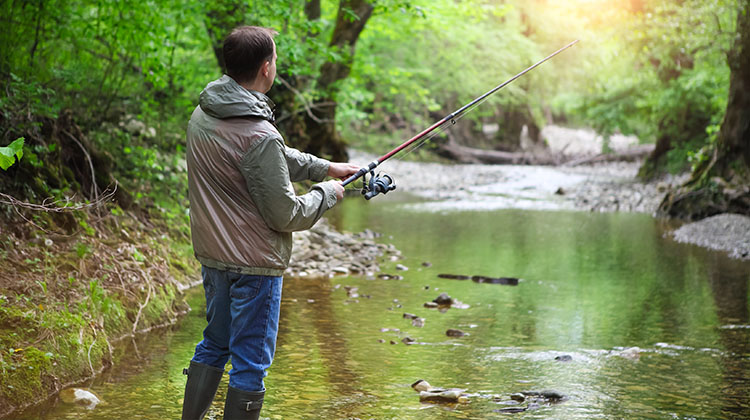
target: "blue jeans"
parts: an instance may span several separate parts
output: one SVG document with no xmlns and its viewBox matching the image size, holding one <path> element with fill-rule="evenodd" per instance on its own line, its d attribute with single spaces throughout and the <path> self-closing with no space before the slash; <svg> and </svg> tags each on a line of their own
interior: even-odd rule
<svg viewBox="0 0 750 420">
<path fill-rule="evenodd" d="M 248 275 L 230 272 L 202 266 L 202 275 L 207 305 L 206 314 L 208 324 L 203 333 L 203 339 L 196 347 L 193 361 L 223 369 L 230 356 L 232 361 L 229 385 L 244 391 L 264 391 L 263 379 L 273 360 L 276 344 L 283 277 Z"/>
</svg>

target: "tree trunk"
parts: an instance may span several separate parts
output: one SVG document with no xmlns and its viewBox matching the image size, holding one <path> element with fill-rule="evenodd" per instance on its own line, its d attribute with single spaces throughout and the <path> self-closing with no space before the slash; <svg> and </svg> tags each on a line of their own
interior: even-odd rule
<svg viewBox="0 0 750 420">
<path fill-rule="evenodd" d="M 341 0 L 334 30 L 329 45 L 344 57 L 340 60 L 323 63 L 317 81 L 317 89 L 323 93 L 313 104 L 303 104 L 307 111 L 280 117 L 284 120 L 279 122 L 280 127 L 285 133 L 290 143 L 299 149 L 323 157 L 338 161 L 348 160 L 345 143 L 336 129 L 335 124 L 338 88 L 336 83 L 348 77 L 352 65 L 356 43 L 373 11 L 373 5 L 365 0 Z M 306 13 L 315 15 L 313 1 L 306 3 Z M 290 99 L 289 86 L 279 92 L 286 100 Z M 290 110 L 288 103 L 281 103 L 285 110 Z"/>
<path fill-rule="evenodd" d="M 699 219 L 723 212 L 730 212 L 750 215 L 750 1 L 743 0 L 738 14 L 737 33 L 734 44 L 728 55 L 728 63 L 731 71 L 728 102 L 726 112 L 711 157 L 696 167 L 689 181 L 678 190 L 667 195 L 660 206 L 658 213 L 662 215 L 687 219 Z"/>
<path fill-rule="evenodd" d="M 226 71 L 222 50 L 224 38 L 235 28 L 246 23 L 246 18 L 247 6 L 246 2 L 237 0 L 220 2 L 208 2 L 206 6 L 206 26 L 213 50 L 222 73 Z"/>
</svg>

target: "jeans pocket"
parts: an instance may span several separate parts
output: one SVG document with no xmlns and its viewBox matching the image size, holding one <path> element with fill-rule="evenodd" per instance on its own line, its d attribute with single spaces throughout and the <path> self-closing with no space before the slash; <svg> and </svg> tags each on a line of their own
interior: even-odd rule
<svg viewBox="0 0 750 420">
<path fill-rule="evenodd" d="M 258 295 L 264 280 L 264 276 L 242 275 L 232 284 L 230 294 L 233 299 L 253 299 Z"/>
<path fill-rule="evenodd" d="M 203 284 L 206 300 L 208 301 L 215 295 L 216 289 L 213 276 L 212 276 L 204 270 L 203 275 Z"/>
</svg>

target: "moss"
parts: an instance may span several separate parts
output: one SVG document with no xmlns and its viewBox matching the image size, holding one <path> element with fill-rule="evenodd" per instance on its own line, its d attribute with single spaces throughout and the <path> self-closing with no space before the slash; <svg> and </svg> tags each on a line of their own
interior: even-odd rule
<svg viewBox="0 0 750 420">
<path fill-rule="evenodd" d="M 28 347 L 24 349 L 13 349 L 8 361 L 3 359 L 3 369 L 0 377 L 2 385 L 2 392 L 3 396 L 13 403 L 18 404 L 34 399 L 38 395 L 43 392 L 43 385 L 42 378 L 47 376 L 52 366 L 51 359 L 52 355 L 48 353 L 44 353 L 35 347 Z"/>
</svg>

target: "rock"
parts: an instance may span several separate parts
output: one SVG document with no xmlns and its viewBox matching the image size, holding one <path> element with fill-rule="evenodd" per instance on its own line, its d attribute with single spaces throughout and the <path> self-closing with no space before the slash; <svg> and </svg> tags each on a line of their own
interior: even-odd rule
<svg viewBox="0 0 750 420">
<path fill-rule="evenodd" d="M 461 337 L 469 334 L 457 329 L 449 329 L 446 331 L 446 335 L 450 337 Z"/>
<path fill-rule="evenodd" d="M 76 404 L 85 406 L 88 409 L 93 409 L 101 402 L 100 398 L 91 391 L 87 389 L 79 388 L 68 388 L 61 391 L 59 395 L 62 401 L 69 404 Z"/>
<path fill-rule="evenodd" d="M 560 401 L 568 398 L 567 396 L 555 390 L 543 390 L 541 391 L 524 391 L 520 392 L 526 397 L 535 397 L 544 399 L 550 401 Z"/>
<path fill-rule="evenodd" d="M 640 357 L 640 348 L 638 347 L 631 347 L 623 350 L 617 354 L 621 357 L 631 360 L 638 360 Z"/>
<path fill-rule="evenodd" d="M 557 361 L 564 362 L 568 362 L 572 361 L 572 357 L 569 355 L 558 355 L 560 356 L 556 356 L 555 359 Z"/>
<path fill-rule="evenodd" d="M 412 338 L 407 336 L 408 337 L 404 337 L 401 341 L 405 344 L 410 345 L 416 342 L 416 340 Z"/>
<path fill-rule="evenodd" d="M 426 308 L 437 308 L 440 306 L 437 303 L 433 302 L 427 302 L 422 305 Z"/>
<path fill-rule="evenodd" d="M 439 305 L 449 305 L 451 304 L 453 300 L 450 296 L 445 293 L 441 293 L 438 297 L 433 300 L 433 302 L 438 304 Z"/>
<path fill-rule="evenodd" d="M 438 277 L 441 278 L 451 279 L 460 280 L 468 280 L 472 277 L 464 275 L 446 274 L 438 274 Z"/>
<path fill-rule="evenodd" d="M 433 389 L 425 391 L 422 391 L 419 393 L 420 401 L 443 402 L 459 402 L 461 395 L 465 390 L 455 388 L 453 389 L 442 390 L 440 389 Z"/>
<path fill-rule="evenodd" d="M 493 410 L 494 412 L 503 413 L 519 413 L 523 412 L 527 410 L 527 407 L 507 407 L 505 408 L 504 408 Z"/>
<path fill-rule="evenodd" d="M 525 397 L 523 393 L 514 393 L 510 395 L 510 397 L 511 399 L 518 402 L 524 402 L 526 398 Z"/>
<path fill-rule="evenodd" d="M 395 266 L 396 270 L 404 271 L 408 271 L 410 269 L 406 266 L 401 264 L 398 264 Z"/>
<path fill-rule="evenodd" d="M 331 271 L 334 273 L 341 274 L 349 274 L 349 269 L 345 267 L 341 266 L 336 266 L 332 268 L 331 267 Z"/>
<path fill-rule="evenodd" d="M 419 379 L 410 386 L 418 392 L 427 391 L 431 390 L 433 387 L 426 381 L 422 379 Z"/>
<path fill-rule="evenodd" d="M 393 340 L 390 340 L 390 344 L 393 345 L 397 344 L 397 342 Z"/>
<path fill-rule="evenodd" d="M 408 313 L 403 313 L 403 318 L 406 319 L 413 319 L 411 320 L 418 318 L 418 316 L 414 314 Z"/>
<path fill-rule="evenodd" d="M 561 187 L 560 187 L 553 193 L 556 195 L 565 195 L 565 192 L 563 188 Z"/>
<path fill-rule="evenodd" d="M 355 298 L 359 297 L 358 291 L 358 287 L 352 286 L 344 286 L 347 292 L 347 296 L 351 298 Z"/>
<path fill-rule="evenodd" d="M 427 261 L 423 262 L 422 261 L 422 266 L 427 268 L 432 267 L 432 263 L 431 263 Z"/>
<path fill-rule="evenodd" d="M 383 339 L 378 339 L 378 343 L 385 343 L 385 340 Z"/>
<path fill-rule="evenodd" d="M 418 317 L 413 319 L 412 320 L 412 325 L 416 327 L 420 328 L 424 326 L 425 319 L 423 318 Z"/>
</svg>

